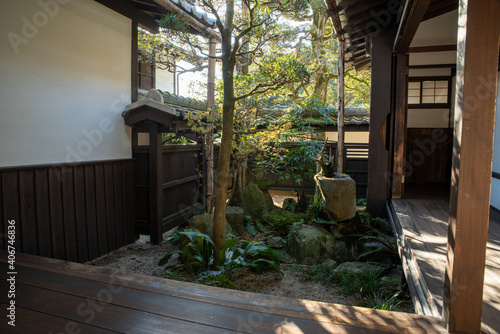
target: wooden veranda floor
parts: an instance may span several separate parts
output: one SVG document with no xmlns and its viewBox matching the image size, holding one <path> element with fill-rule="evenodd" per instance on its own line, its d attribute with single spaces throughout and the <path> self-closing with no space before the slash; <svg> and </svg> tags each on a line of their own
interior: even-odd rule
<svg viewBox="0 0 500 334">
<path fill-rule="evenodd" d="M 0 284 L 1 290 L 0 304 L 3 311 L 0 323 L 0 333 L 184 333 L 379 333 L 383 332 L 398 333 L 436 333 L 444 331 L 438 318 L 410 314 L 390 312 L 255 294 L 114 271 L 107 269 L 29 255 L 17 254 L 15 267 L 16 273 L 16 327 L 7 326 L 5 313 L 7 305 L 10 301 L 7 296 L 7 255 L 3 250 L 0 254 L 1 278 Z"/>
<path fill-rule="evenodd" d="M 397 199 L 391 201 L 388 208 L 394 227 L 398 234 L 398 244 L 401 253 L 406 274 L 418 313 L 440 317 L 442 313 L 444 276 L 446 261 L 448 213 L 448 200 Z M 483 299 L 483 305 L 482 332 L 487 333 L 500 333 L 500 214 L 492 210 L 490 218 Z"/>
</svg>

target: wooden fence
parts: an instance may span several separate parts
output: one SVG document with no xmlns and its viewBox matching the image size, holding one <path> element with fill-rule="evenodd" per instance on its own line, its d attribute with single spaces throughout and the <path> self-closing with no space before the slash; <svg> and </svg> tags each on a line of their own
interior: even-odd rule
<svg viewBox="0 0 500 334">
<path fill-rule="evenodd" d="M 77 262 L 85 262 L 95 258 L 134 241 L 133 226 L 133 183 L 134 165 L 132 160 L 113 161 L 73 164 L 8 168 L 0 169 L 0 226 L 2 233 L 0 237 L 0 249 L 7 249 L 8 221 L 15 221 L 16 251 Z"/>
<path fill-rule="evenodd" d="M 201 173 L 203 169 L 202 162 L 202 145 L 168 145 L 161 147 L 161 158 L 160 167 L 161 192 L 159 201 L 158 214 L 161 219 L 161 226 L 152 231 L 151 226 L 151 213 L 150 200 L 151 196 L 150 181 L 150 158 L 148 146 L 139 146 L 134 149 L 134 157 L 136 161 L 135 194 L 136 204 L 136 214 L 135 229 L 136 233 L 151 235 L 157 231 L 161 234 L 180 224 L 187 222 L 192 215 L 204 212 L 203 199 L 203 191 Z"/>
</svg>

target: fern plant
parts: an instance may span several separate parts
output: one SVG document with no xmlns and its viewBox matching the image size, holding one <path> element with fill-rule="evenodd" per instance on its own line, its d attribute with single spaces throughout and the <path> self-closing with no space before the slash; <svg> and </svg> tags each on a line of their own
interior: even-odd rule
<svg viewBox="0 0 500 334">
<path fill-rule="evenodd" d="M 180 249 L 169 252 L 158 262 L 159 267 L 167 264 L 171 257 L 175 254 L 180 254 L 180 263 L 165 267 L 170 273 L 172 270 L 179 271 L 184 270 L 193 275 L 211 269 L 216 269 L 223 273 L 234 271 L 241 268 L 248 268 L 252 269 L 259 274 L 268 269 L 273 269 L 283 275 L 280 269 L 280 263 L 272 248 L 260 242 L 242 241 L 238 238 L 228 239 L 218 255 L 221 258 L 225 258 L 223 265 L 216 268 L 213 267 L 215 252 L 215 244 L 208 235 L 199 232 L 191 231 L 181 231 L 171 236 L 170 239 L 179 241 L 185 240 Z"/>
<path fill-rule="evenodd" d="M 388 236 L 377 229 L 370 226 L 366 226 L 372 234 L 353 235 L 359 237 L 359 240 L 372 240 L 378 242 L 381 246 L 371 250 L 366 251 L 358 255 L 356 259 L 358 261 L 371 255 L 381 253 L 386 254 L 394 260 L 399 260 L 399 254 L 397 246 Z"/>
</svg>

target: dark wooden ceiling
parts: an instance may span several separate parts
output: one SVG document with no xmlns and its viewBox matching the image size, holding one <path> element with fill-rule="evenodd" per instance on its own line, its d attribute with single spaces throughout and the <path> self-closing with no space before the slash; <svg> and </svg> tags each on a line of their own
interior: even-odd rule
<svg viewBox="0 0 500 334">
<path fill-rule="evenodd" d="M 333 0 L 325 0 L 328 7 L 327 15 L 331 18 L 338 36 L 342 36 L 346 42 L 345 60 L 347 64 L 356 67 L 356 69 L 362 69 L 369 68 L 371 63 L 370 52 L 370 37 L 389 26 L 398 24 L 403 9 L 393 0 L 343 0 L 339 1 Z M 423 19 L 424 21 L 447 13 L 458 8 L 458 0 L 432 0 Z M 412 3 L 418 0 L 408 0 Z"/>
</svg>

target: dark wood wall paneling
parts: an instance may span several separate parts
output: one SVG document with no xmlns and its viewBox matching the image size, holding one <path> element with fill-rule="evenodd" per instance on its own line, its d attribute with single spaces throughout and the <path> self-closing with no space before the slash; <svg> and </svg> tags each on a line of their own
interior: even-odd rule
<svg viewBox="0 0 500 334">
<path fill-rule="evenodd" d="M 93 163 L 11 168 L 0 169 L 0 213 L 2 234 L 0 238 L 0 249 L 7 249 L 7 226 L 9 220 L 16 220 L 16 251 L 78 262 L 88 261 L 134 241 L 133 225 L 134 221 L 133 189 L 134 165 L 133 160 L 119 160 Z"/>
</svg>

